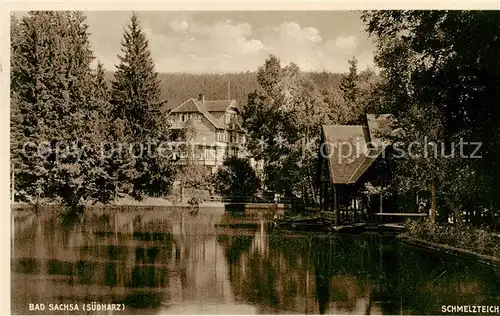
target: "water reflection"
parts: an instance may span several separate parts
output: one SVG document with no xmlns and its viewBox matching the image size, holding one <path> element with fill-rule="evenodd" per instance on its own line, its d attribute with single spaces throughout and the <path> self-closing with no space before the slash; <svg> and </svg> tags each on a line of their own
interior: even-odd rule
<svg viewBox="0 0 500 316">
<path fill-rule="evenodd" d="M 467 304 L 499 304 L 500 272 L 488 267 L 398 244 L 392 238 L 373 235 L 321 235 L 274 232 L 268 223 L 273 214 L 265 211 L 226 212 L 214 209 L 201 210 L 196 214 L 187 209 L 165 208 L 159 209 L 129 211 L 110 209 L 86 213 L 83 217 L 69 220 L 47 214 L 38 216 L 33 215 L 18 219 L 14 224 L 12 263 L 12 313 L 29 313 L 28 303 L 122 303 L 126 305 L 125 314 L 197 314 L 245 314 L 266 313 L 347 314 L 437 314 L 442 305 Z"/>
</svg>

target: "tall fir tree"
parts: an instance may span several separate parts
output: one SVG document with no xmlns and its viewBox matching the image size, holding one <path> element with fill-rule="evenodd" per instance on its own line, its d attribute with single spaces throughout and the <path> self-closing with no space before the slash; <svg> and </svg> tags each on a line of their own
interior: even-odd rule
<svg viewBox="0 0 500 316">
<path fill-rule="evenodd" d="M 50 55 L 55 55 L 49 52 L 50 46 L 45 44 L 53 35 L 55 40 L 60 36 L 43 26 L 48 25 L 49 13 L 45 14 L 30 13 L 21 20 L 11 18 L 11 128 L 11 161 L 14 165 L 16 173 L 15 180 L 15 188 L 19 199 L 34 202 L 48 194 L 46 191 L 50 167 L 43 158 L 38 155 L 36 148 L 38 144 L 45 140 L 48 133 L 47 121 L 52 117 L 48 115 L 51 96 L 50 81 L 43 78 L 54 78 L 53 70 L 44 62 Z"/>
<path fill-rule="evenodd" d="M 360 121 L 362 120 L 361 115 L 365 113 L 357 113 L 359 106 L 358 102 L 360 89 L 359 88 L 358 60 L 353 56 L 348 62 L 349 64 L 349 72 L 342 76 L 340 83 L 340 88 L 345 105 L 350 112 L 355 113 L 352 118 L 348 119 L 347 123 L 354 124 L 361 123 Z"/>
<path fill-rule="evenodd" d="M 99 180 L 98 183 L 102 198 L 112 200 L 116 203 L 121 193 L 129 193 L 133 191 L 133 187 L 131 181 L 136 178 L 137 174 L 134 168 L 135 161 L 129 151 L 123 146 L 126 144 L 125 121 L 119 118 L 115 118 L 113 112 L 113 107 L 111 104 L 111 92 L 106 81 L 104 68 L 99 61 L 97 68 L 94 81 L 95 95 L 101 98 L 104 110 L 103 117 L 108 127 L 105 136 L 105 141 L 101 147 L 101 152 L 104 170 L 106 176 Z"/>
<path fill-rule="evenodd" d="M 93 58 L 89 43 L 85 16 L 79 12 L 30 12 L 19 21 L 12 19 L 11 93 L 13 113 L 12 128 L 12 162 L 17 163 L 16 172 L 16 187 L 19 199 L 36 202 L 44 198 L 58 199 L 72 210 L 79 210 L 88 200 L 96 200 L 100 192 L 95 185 L 96 178 L 103 175 L 98 154 L 98 145 L 102 140 L 101 108 L 93 92 L 91 63 Z"/>
<path fill-rule="evenodd" d="M 139 24 L 138 16 L 134 13 L 121 42 L 123 56 L 119 55 L 120 62 L 115 73 L 115 79 L 112 83 L 112 115 L 115 120 L 120 120 L 124 125 L 124 137 L 128 144 L 138 144 L 133 151 L 135 172 L 128 172 L 133 178 L 129 180 L 133 183 L 131 194 L 135 197 L 140 199 L 144 194 L 151 195 L 165 194 L 171 187 L 173 180 L 173 169 L 164 150 L 159 148 L 168 137 L 168 121 L 161 110 L 159 83 L 149 48 L 147 39 Z M 129 145 L 126 150 L 132 149 Z"/>
<path fill-rule="evenodd" d="M 358 89 L 357 85 L 358 77 L 358 73 L 357 66 L 358 62 L 356 58 L 353 57 L 348 61 L 349 65 L 349 72 L 342 77 L 340 84 L 340 90 L 344 93 L 344 97 L 347 101 L 354 102 L 356 101 L 356 98 Z"/>
<path fill-rule="evenodd" d="M 100 125 L 96 127 L 102 130 L 102 141 L 99 148 L 101 157 L 100 172 L 96 174 L 95 185 L 98 192 L 97 200 L 102 201 L 115 201 L 117 197 L 118 187 L 118 183 L 123 180 L 125 183 L 127 178 L 121 178 L 119 172 L 124 165 L 121 160 L 117 163 L 116 159 L 115 146 L 110 144 L 121 141 L 120 132 L 115 123 L 111 115 L 110 92 L 108 82 L 105 77 L 106 73 L 102 63 L 98 61 L 96 70 L 93 75 L 93 97 L 95 98 L 96 106 L 101 110 L 97 112 L 101 116 L 97 119 Z"/>
</svg>

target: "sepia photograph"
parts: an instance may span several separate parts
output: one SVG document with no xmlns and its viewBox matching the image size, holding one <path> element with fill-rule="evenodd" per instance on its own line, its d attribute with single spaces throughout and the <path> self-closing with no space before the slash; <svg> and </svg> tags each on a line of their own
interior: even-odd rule
<svg viewBox="0 0 500 316">
<path fill-rule="evenodd" d="M 9 58 L 1 58 L 10 83 L 10 268 L 10 313 L 17 315 L 205 315 L 226 314 L 441 315 L 500 314 L 500 10 L 140 10 L 118 10 L 10 10 Z"/>
</svg>

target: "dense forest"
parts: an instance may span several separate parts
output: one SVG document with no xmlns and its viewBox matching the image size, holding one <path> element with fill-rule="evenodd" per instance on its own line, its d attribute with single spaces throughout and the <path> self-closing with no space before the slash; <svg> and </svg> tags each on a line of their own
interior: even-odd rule
<svg viewBox="0 0 500 316">
<path fill-rule="evenodd" d="M 257 72 L 243 72 L 241 73 L 232 73 L 214 74 L 210 73 L 204 74 L 176 73 L 158 73 L 161 99 L 167 101 L 166 106 L 167 109 L 172 109 L 189 98 L 196 98 L 199 93 L 203 93 L 208 100 L 223 99 L 231 98 L 236 100 L 239 105 L 243 106 L 247 101 L 248 94 L 258 89 Z M 342 74 L 327 72 L 311 72 L 307 74 L 314 82 L 320 90 L 338 90 Z M 112 72 L 108 72 L 106 75 L 107 80 L 112 81 L 114 76 Z"/>
</svg>

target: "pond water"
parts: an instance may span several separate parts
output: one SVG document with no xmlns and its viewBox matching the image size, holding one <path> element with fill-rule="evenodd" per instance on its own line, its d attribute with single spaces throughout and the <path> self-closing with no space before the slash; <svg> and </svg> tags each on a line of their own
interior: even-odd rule
<svg viewBox="0 0 500 316">
<path fill-rule="evenodd" d="M 500 271 L 487 266 L 401 244 L 392 237 L 373 234 L 352 235 L 279 232 L 268 224 L 273 212 L 256 210 L 233 214 L 219 209 L 202 209 L 197 212 L 180 208 L 157 208 L 132 212 L 105 210 L 89 212 L 74 220 L 66 220 L 54 215 L 28 215 L 13 222 L 11 272 L 11 308 L 13 314 L 85 314 L 81 306 L 93 302 L 123 304 L 125 311 L 101 312 L 97 314 L 401 314 L 439 314 L 443 305 L 500 305 Z M 79 311 L 49 310 L 51 304 L 76 304 Z M 44 304 L 46 310 L 30 310 L 30 304 Z M 55 305 L 51 307 L 69 308 L 70 305 Z"/>
</svg>

